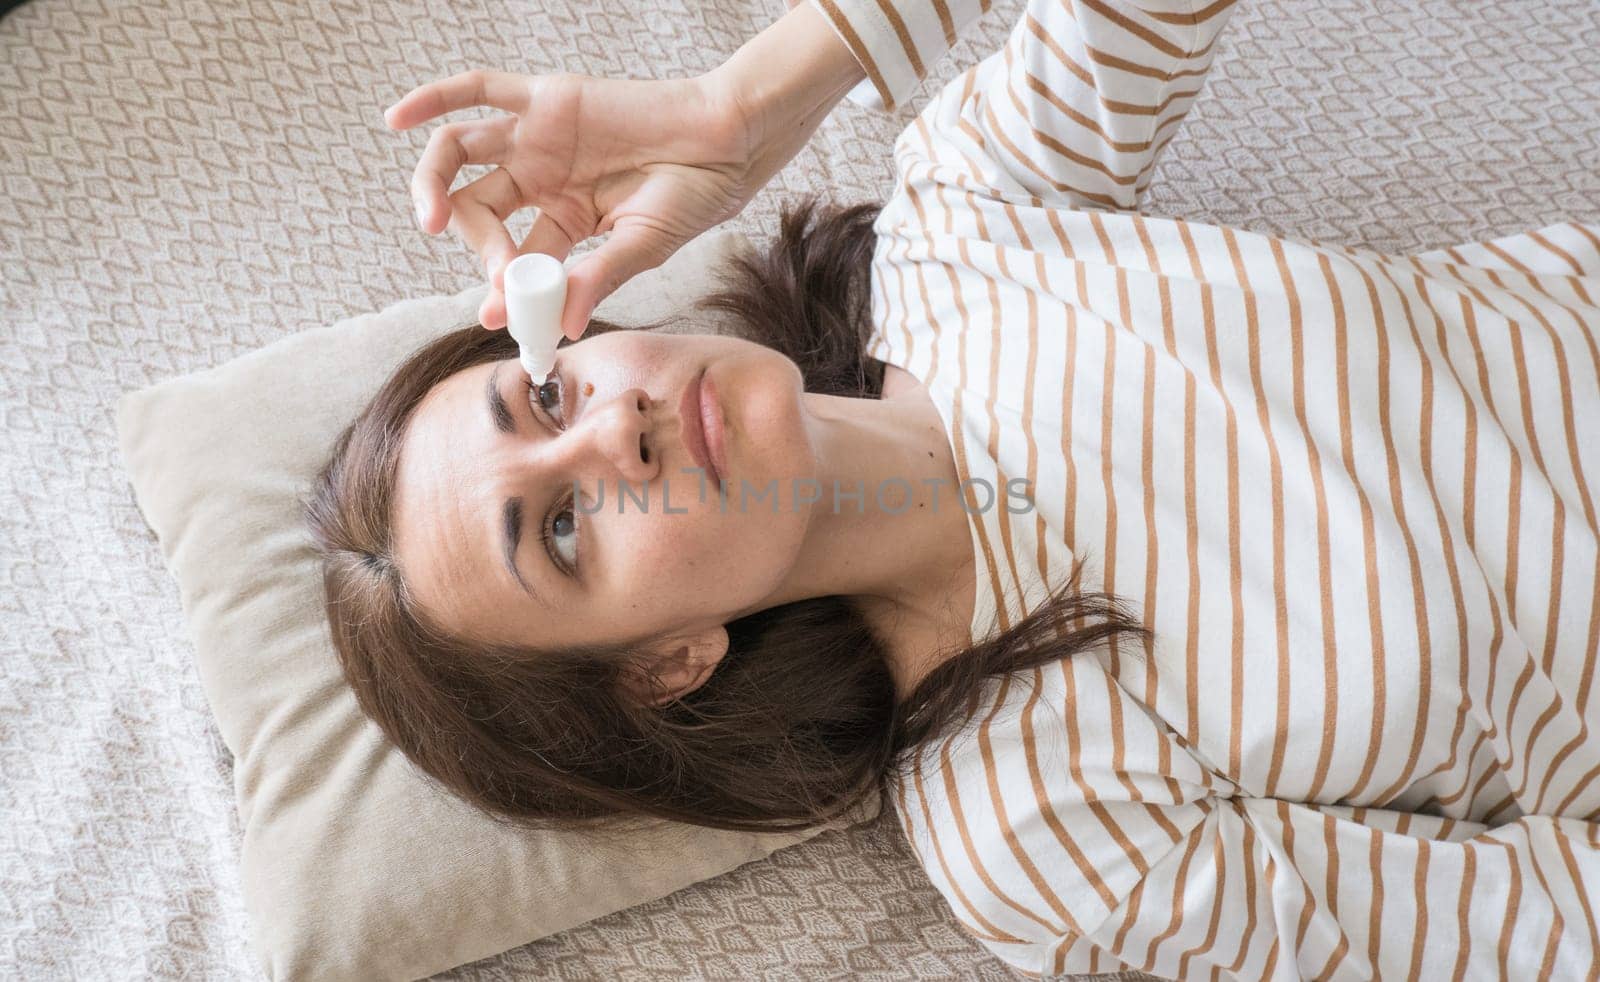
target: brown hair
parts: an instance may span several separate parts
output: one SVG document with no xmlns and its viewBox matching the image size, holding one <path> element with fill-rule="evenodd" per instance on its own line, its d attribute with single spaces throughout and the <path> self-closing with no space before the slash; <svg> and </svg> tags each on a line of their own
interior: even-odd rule
<svg viewBox="0 0 1600 982">
<path fill-rule="evenodd" d="M 891 768 L 905 765 L 910 751 L 972 717 L 988 680 L 1084 651 L 1120 634 L 1146 637 L 1144 628 L 1112 596 L 1077 592 L 1078 568 L 1022 621 L 943 662 L 897 703 L 884 647 L 849 596 L 818 597 L 764 610 L 729 623 L 729 651 L 705 684 L 663 707 L 644 705 L 622 681 L 638 670 L 633 651 L 581 647 L 554 650 L 469 643 L 432 628 L 412 604 L 391 552 L 391 504 L 401 440 L 411 413 L 433 386 L 464 368 L 517 354 L 509 334 L 475 325 L 441 337 L 409 356 L 338 440 L 304 508 L 323 562 L 326 609 L 341 667 L 362 708 L 414 764 L 444 787 L 497 819 L 533 826 L 565 826 L 597 819 L 656 817 L 727 829 L 802 829 L 836 818 L 878 791 Z M 784 353 L 800 367 L 807 391 L 880 399 L 884 366 L 865 354 L 869 328 L 869 275 L 877 205 L 823 206 L 809 199 L 782 214 L 780 233 L 769 249 L 735 257 L 719 290 L 699 305 L 731 316 L 742 335 Z M 596 319 L 588 334 L 619 329 Z"/>
</svg>

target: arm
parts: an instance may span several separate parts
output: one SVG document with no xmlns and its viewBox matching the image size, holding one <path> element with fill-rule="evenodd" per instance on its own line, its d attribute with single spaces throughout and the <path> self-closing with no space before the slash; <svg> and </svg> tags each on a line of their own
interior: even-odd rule
<svg viewBox="0 0 1600 982">
<path fill-rule="evenodd" d="M 411 187 L 419 225 L 431 235 L 449 228 L 464 239 L 482 260 L 492 286 L 478 315 L 487 328 L 505 325 L 501 270 L 518 253 L 539 252 L 562 258 L 589 237 L 609 233 L 605 242 L 570 269 L 563 331 L 574 340 L 582 334 L 595 305 L 629 277 L 661 263 L 687 240 L 736 214 L 803 145 L 836 101 L 865 76 L 816 9 L 801 5 L 761 32 L 716 70 L 691 78 L 658 80 L 604 79 L 569 73 L 529 75 L 477 70 L 421 85 L 390 106 L 385 119 L 394 129 L 408 129 L 458 109 L 487 105 L 505 114 L 436 126 L 413 172 Z M 531 205 L 540 210 L 526 238 L 515 244 L 504 224 L 511 214 Z M 487 174 L 452 191 L 460 169 L 467 163 L 501 165 Z"/>
<path fill-rule="evenodd" d="M 947 86 L 918 122 L 921 150 L 902 162 L 902 173 L 920 161 L 956 166 L 999 190 L 1024 193 L 1047 202 L 1133 209 L 1161 152 L 1202 87 L 1220 33 L 1232 11 L 1233 0 L 1031 0 L 1003 48 Z M 811 0 L 823 11 L 876 86 L 883 105 L 897 105 L 952 42 L 956 31 L 978 12 L 977 4 L 952 0 Z"/>
<path fill-rule="evenodd" d="M 870 88 L 863 85 L 851 93 L 852 100 L 870 108 L 893 110 L 899 108 L 933 65 L 953 46 L 958 35 L 989 6 L 976 0 L 838 0 L 808 0 L 823 15 L 864 72 Z"/>
</svg>

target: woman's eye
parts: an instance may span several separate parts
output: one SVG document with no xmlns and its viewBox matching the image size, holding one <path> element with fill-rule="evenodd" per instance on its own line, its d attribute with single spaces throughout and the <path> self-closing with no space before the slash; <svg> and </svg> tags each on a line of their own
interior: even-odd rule
<svg viewBox="0 0 1600 982">
<path fill-rule="evenodd" d="M 547 550 L 560 568 L 570 572 L 577 568 L 578 529 L 576 516 L 569 502 L 553 510 L 546 524 L 544 535 Z"/>
<path fill-rule="evenodd" d="M 562 397 L 559 377 L 553 373 L 544 383 L 536 385 L 530 379 L 528 384 L 530 403 L 549 418 L 556 419 L 559 425 L 564 426 L 564 420 L 560 420 L 562 405 Z"/>
</svg>

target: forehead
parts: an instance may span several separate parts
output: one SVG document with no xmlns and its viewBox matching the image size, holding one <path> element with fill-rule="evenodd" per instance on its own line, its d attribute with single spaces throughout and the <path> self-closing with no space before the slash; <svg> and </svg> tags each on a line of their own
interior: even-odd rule
<svg viewBox="0 0 1600 982">
<path fill-rule="evenodd" d="M 417 406 L 402 436 L 392 507 L 396 561 L 414 597 L 423 608 L 449 628 L 458 617 L 472 617 L 485 600 L 504 599 L 507 589 L 515 589 L 496 569 L 499 553 L 496 525 L 499 503 L 490 465 L 492 444 L 502 436 L 494 428 L 485 402 L 486 386 L 496 362 L 469 367 L 436 384 Z"/>
</svg>

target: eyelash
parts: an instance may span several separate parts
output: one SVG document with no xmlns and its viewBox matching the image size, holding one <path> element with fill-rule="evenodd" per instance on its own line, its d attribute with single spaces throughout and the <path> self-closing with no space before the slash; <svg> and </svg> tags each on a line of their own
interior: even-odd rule
<svg viewBox="0 0 1600 982">
<path fill-rule="evenodd" d="M 569 575 L 573 575 L 576 570 L 568 571 L 563 561 L 557 557 L 551 546 L 555 518 L 564 511 L 572 510 L 575 535 L 581 536 L 581 527 L 574 507 L 573 496 L 570 492 L 558 501 L 545 516 L 541 524 L 541 541 L 547 554 L 553 563 Z M 546 383 L 535 383 L 530 375 L 523 380 L 525 398 L 531 409 L 536 403 L 535 394 Z M 559 374 L 552 370 L 552 376 L 560 388 L 564 404 L 565 386 Z M 534 415 L 544 414 L 548 419 L 548 414 L 541 405 Z M 562 430 L 565 426 L 559 426 L 557 430 Z"/>
</svg>

